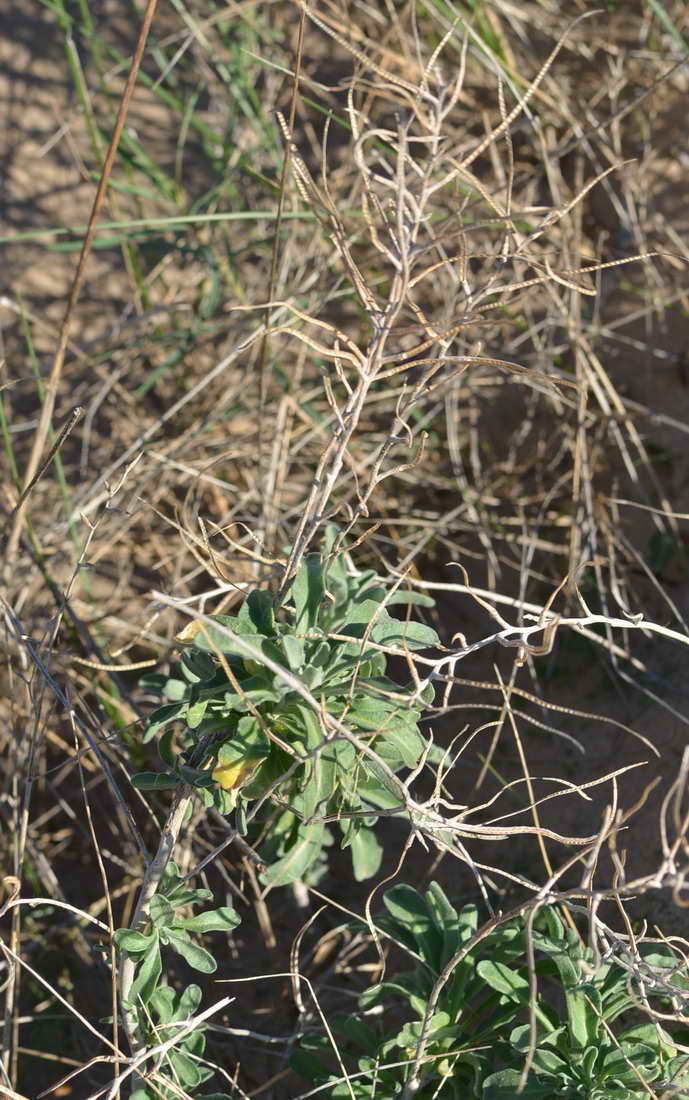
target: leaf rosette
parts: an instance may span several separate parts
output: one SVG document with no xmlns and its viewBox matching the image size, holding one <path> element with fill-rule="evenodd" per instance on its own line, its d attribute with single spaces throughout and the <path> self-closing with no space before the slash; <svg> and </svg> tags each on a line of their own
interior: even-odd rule
<svg viewBox="0 0 689 1100">
<path fill-rule="evenodd" d="M 432 605 L 428 598 L 388 589 L 372 571 L 353 573 L 343 554 L 329 555 L 337 533 L 330 528 L 323 553 L 305 556 L 283 605 L 276 610 L 271 592 L 262 588 L 251 592 L 236 615 L 218 615 L 192 622 L 178 636 L 183 653 L 169 676 L 148 676 L 141 685 L 166 700 L 149 718 L 143 740 L 158 736 L 159 753 L 167 771 L 135 776 L 137 786 L 163 788 L 183 781 L 194 784 L 205 804 L 226 813 L 236 809 L 238 827 L 243 830 L 252 801 L 266 797 L 283 813 L 270 830 L 264 856 L 272 861 L 264 880 L 274 886 L 322 869 L 332 821 L 339 825 L 342 846 L 350 848 L 357 880 L 376 874 L 383 852 L 374 831 L 377 813 L 404 811 L 392 775 L 417 766 L 428 746 L 418 726 L 424 706 L 433 699 L 433 687 L 419 694 L 412 683 L 400 685 L 387 674 L 391 653 L 412 661 L 414 652 L 440 644 L 435 630 L 421 622 L 393 617 L 389 609 L 402 603 Z"/>
</svg>

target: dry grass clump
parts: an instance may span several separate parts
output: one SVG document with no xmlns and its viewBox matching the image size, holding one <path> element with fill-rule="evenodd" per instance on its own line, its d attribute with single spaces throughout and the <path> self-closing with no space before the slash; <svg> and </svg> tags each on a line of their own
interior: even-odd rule
<svg viewBox="0 0 689 1100">
<path fill-rule="evenodd" d="M 225 1046 L 211 1048 L 233 1096 L 306 1096 L 287 1060 L 292 1046 L 336 1010 L 344 975 L 359 993 L 381 950 L 372 916 L 378 889 L 399 873 L 420 886 L 435 876 L 527 920 L 546 902 L 586 906 L 592 950 L 622 936 L 639 975 L 634 899 L 664 889 L 684 899 L 686 757 L 668 722 L 687 724 L 664 646 L 686 644 L 685 441 L 686 199 L 674 136 L 687 82 L 682 5 L 652 3 L 595 13 L 556 3 L 323 3 L 315 6 L 183 4 L 156 14 L 79 291 L 64 314 L 75 251 L 85 240 L 84 181 L 99 178 L 134 45 L 117 5 L 99 12 L 45 4 L 46 54 L 76 89 L 74 102 L 63 92 L 59 132 L 42 109 L 22 151 L 73 188 L 39 209 L 25 164 L 11 179 L 31 218 L 12 212 L 0 422 L 5 449 L 3 843 L 7 873 L 4 1087 L 30 1096 L 75 1065 L 72 1095 L 107 1095 L 132 1053 L 114 1026 L 105 1068 L 81 1072 L 101 1051 L 92 1031 L 107 995 L 118 1019 L 118 971 L 108 933 L 149 917 L 138 890 L 155 890 L 172 848 L 183 875 L 201 868 L 214 892 L 245 906 L 244 922 L 228 947 L 245 1033 L 223 1001 L 216 1024 Z M 181 627 L 236 609 L 258 584 L 283 600 L 306 554 L 318 550 L 331 522 L 353 573 L 372 566 L 389 587 L 439 596 L 432 618 L 444 645 L 425 657 L 386 647 L 417 687 L 437 689 L 423 721 L 441 747 L 397 783 L 401 806 L 383 828 L 385 855 L 375 891 L 350 882 L 351 899 L 338 894 L 339 854 L 323 884 L 299 881 L 290 897 L 262 886 L 256 854 L 221 815 L 189 800 L 191 824 L 164 793 L 145 795 L 130 786 L 130 774 L 157 765 L 140 735 L 152 702 L 137 685 L 144 669 L 168 669 Z M 411 1097 L 425 1057 L 432 1013 L 453 967 L 434 987 L 402 1095 Z M 362 738 L 312 694 L 323 737 Z M 293 974 L 268 1009 L 260 975 Z M 59 1041 L 45 1040 L 39 1017 L 60 1004 Z M 631 686 L 657 709 L 645 713 L 614 693 Z M 86 973 L 102 932 L 108 942 L 92 984 Z M 277 821 L 271 810 L 252 843 L 259 848 Z M 298 968 L 313 984 L 315 1010 L 298 981 Z"/>
</svg>

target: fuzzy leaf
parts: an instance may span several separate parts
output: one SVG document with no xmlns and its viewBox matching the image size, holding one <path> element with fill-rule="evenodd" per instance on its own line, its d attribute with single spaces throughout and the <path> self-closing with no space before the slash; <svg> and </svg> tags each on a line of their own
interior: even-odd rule
<svg viewBox="0 0 689 1100">
<path fill-rule="evenodd" d="M 269 592 L 264 589 L 256 589 L 250 593 L 239 613 L 238 618 L 242 623 L 249 623 L 261 634 L 265 636 L 272 636 L 275 632 L 275 625 L 272 598 Z"/>
<path fill-rule="evenodd" d="M 132 984 L 130 995 L 132 1003 L 136 1003 L 139 997 L 146 1005 L 156 988 L 160 979 L 162 967 L 159 942 L 156 934 L 155 941 L 143 957 L 137 970 L 136 978 Z"/>
<path fill-rule="evenodd" d="M 193 730 L 197 729 L 200 725 L 204 717 L 210 701 L 211 700 L 207 698 L 197 700 L 195 703 L 189 705 L 187 710 L 186 721 L 187 726 Z"/>
<path fill-rule="evenodd" d="M 144 934 L 139 931 L 121 928 L 115 931 L 113 937 L 114 943 L 119 951 L 125 951 L 131 955 L 143 954 L 148 951 L 152 944 L 157 941 L 157 934 L 154 932 L 148 934 Z"/>
<path fill-rule="evenodd" d="M 165 698 L 171 702 L 178 702 L 184 699 L 189 686 L 185 681 L 171 677 L 165 677 L 162 694 Z"/>
<path fill-rule="evenodd" d="M 295 576 L 292 588 L 292 594 L 295 606 L 295 626 L 300 631 L 305 631 L 313 628 L 317 625 L 320 607 L 324 594 L 324 584 L 322 560 L 320 554 L 307 554 Z"/>
<path fill-rule="evenodd" d="M 180 666 L 183 675 L 190 685 L 200 683 L 211 680 L 217 671 L 217 667 L 213 658 L 210 654 L 201 652 L 197 649 L 192 649 L 184 652 L 181 657 Z"/>
<path fill-rule="evenodd" d="M 362 638 L 366 636 L 378 644 L 400 649 L 407 648 L 411 650 L 439 646 L 439 638 L 433 629 L 423 624 L 413 621 L 403 621 L 394 618 L 374 600 L 366 600 L 350 613 L 347 622 L 339 632 L 355 638 Z"/>
<path fill-rule="evenodd" d="M 553 1086 L 551 1082 L 541 1082 L 530 1076 L 523 1091 L 518 1092 L 521 1074 L 518 1070 L 507 1069 L 491 1075 L 484 1082 L 482 1096 L 482 1100 L 514 1100 L 518 1097 L 528 1100 L 553 1100 Z"/>
<path fill-rule="evenodd" d="M 184 958 L 187 963 L 195 969 L 204 973 L 213 973 L 217 968 L 217 964 L 211 953 L 193 942 L 184 929 L 177 930 L 169 930 L 167 934 L 168 942 L 173 949 Z"/>
<path fill-rule="evenodd" d="M 374 749 L 380 755 L 381 759 L 390 765 L 394 771 L 402 765 L 409 768 L 414 768 L 417 764 L 423 751 L 425 743 L 421 735 L 415 725 L 405 726 L 401 721 L 397 728 L 385 729 L 381 736 L 374 742 Z M 414 722 L 414 711 L 410 719 Z"/>
<path fill-rule="evenodd" d="M 174 729 L 170 728 L 161 735 L 158 744 L 158 751 L 162 760 L 169 768 L 173 768 L 175 763 L 175 758 L 172 747 L 174 736 Z"/>
<path fill-rule="evenodd" d="M 373 829 L 364 827 L 354 834 L 351 843 L 351 851 L 354 877 L 357 882 L 364 881 L 377 873 L 381 865 L 383 854 L 383 848 Z"/>
<path fill-rule="evenodd" d="M 159 893 L 152 898 L 150 906 L 150 915 L 154 926 L 158 929 L 170 927 L 174 922 L 175 910 L 169 899 Z"/>
<path fill-rule="evenodd" d="M 287 634 L 282 637 L 281 642 L 289 668 L 294 672 L 298 672 L 304 664 L 305 660 L 305 656 L 304 645 L 302 640 L 291 635 Z"/>
<path fill-rule="evenodd" d="M 157 1014 L 160 1024 L 164 1025 L 175 1019 L 175 1011 L 177 1000 L 176 993 L 172 987 L 165 985 L 160 985 L 152 995 L 149 1001 L 149 1008 Z"/>
<path fill-rule="evenodd" d="M 178 1010 L 179 1012 L 178 1019 L 184 1019 L 191 1017 L 198 1009 L 202 999 L 202 989 L 197 985 L 192 983 L 184 988 L 179 998 Z"/>
<path fill-rule="evenodd" d="M 483 959 L 477 963 L 477 970 L 480 976 L 492 989 L 513 999 L 519 999 L 522 993 L 528 989 L 529 985 L 528 980 L 521 975 L 515 970 L 507 966 L 498 960 L 490 959 Z"/>
<path fill-rule="evenodd" d="M 383 899 L 385 907 L 395 921 L 411 931 L 414 935 L 427 931 L 430 926 L 430 916 L 424 899 L 420 893 L 412 887 L 403 883 L 392 887 L 385 892 Z"/>
<path fill-rule="evenodd" d="M 317 1084 L 328 1081 L 332 1072 L 326 1064 L 309 1051 L 298 1048 L 291 1051 L 289 1058 L 289 1064 L 293 1070 L 308 1081 Z"/>
<path fill-rule="evenodd" d="M 196 619 L 187 629 L 183 638 L 178 635 L 178 640 L 193 642 L 194 648 L 208 654 L 216 651 L 231 655 L 237 658 L 242 656 L 236 643 L 222 627 L 239 637 L 244 636 L 253 644 L 257 644 L 261 636 L 254 633 L 249 634 L 236 616 L 216 615 L 212 617 L 212 624 Z"/>
<path fill-rule="evenodd" d="M 435 606 L 435 600 L 431 597 L 416 591 L 411 591 L 399 590 L 386 598 L 386 606 L 389 607 L 395 605 L 410 605 L 426 607 L 430 608 Z"/>
<path fill-rule="evenodd" d="M 143 734 L 143 742 L 146 743 L 152 739 L 159 730 L 184 717 L 186 713 L 187 707 L 186 702 L 173 703 L 166 704 L 158 708 L 153 712 L 148 721 Z"/>
<path fill-rule="evenodd" d="M 189 1057 L 182 1051 L 178 1048 L 173 1048 L 167 1056 L 176 1078 L 185 1089 L 189 1089 L 194 1088 L 200 1084 L 203 1079 L 196 1062 Z"/>
<path fill-rule="evenodd" d="M 262 875 L 262 880 L 267 886 L 274 887 L 284 885 L 302 877 L 306 870 L 318 858 L 325 842 L 325 826 L 321 824 L 300 826 L 297 835 L 297 840 L 287 854 L 270 866 Z"/>
<path fill-rule="evenodd" d="M 186 931 L 201 934 L 216 931 L 230 931 L 239 925 L 241 919 L 232 907 L 221 907 L 215 910 L 208 911 L 178 922 L 178 927 L 183 927 Z"/>
</svg>

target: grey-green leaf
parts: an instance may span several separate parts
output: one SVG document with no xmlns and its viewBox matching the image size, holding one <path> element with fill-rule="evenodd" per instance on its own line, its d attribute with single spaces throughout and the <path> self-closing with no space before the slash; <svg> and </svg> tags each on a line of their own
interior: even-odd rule
<svg viewBox="0 0 689 1100">
<path fill-rule="evenodd" d="M 268 886 L 273 887 L 285 885 L 301 877 L 308 868 L 318 857 L 325 842 L 325 827 L 321 824 L 301 826 L 298 832 L 297 841 L 287 854 L 270 866 L 262 876 L 263 882 Z"/>
<path fill-rule="evenodd" d="M 187 931 L 201 934 L 216 931 L 230 931 L 239 925 L 241 919 L 232 907 L 221 907 L 215 910 L 208 911 L 178 922 L 178 926 L 183 928 Z"/>
<path fill-rule="evenodd" d="M 217 968 L 217 963 L 210 953 L 192 941 L 184 930 L 177 931 L 169 930 L 168 935 L 170 946 L 181 955 L 190 966 L 203 973 L 213 973 Z"/>
<path fill-rule="evenodd" d="M 477 970 L 482 979 L 493 989 L 512 998 L 519 997 L 521 992 L 527 990 L 529 985 L 528 980 L 516 971 L 497 960 L 483 959 L 477 965 Z"/>
<path fill-rule="evenodd" d="M 143 957 L 139 966 L 136 977 L 132 985 L 130 993 L 131 1001 L 135 1003 L 140 998 L 146 1005 L 158 984 L 162 970 L 161 958 L 158 937 L 155 935 L 155 941 Z"/>
<path fill-rule="evenodd" d="M 143 742 L 145 743 L 151 740 L 159 730 L 164 728 L 168 725 L 177 720 L 182 718 L 186 713 L 187 706 L 186 702 L 166 704 L 158 708 L 153 712 L 148 721 L 143 734 Z"/>
<path fill-rule="evenodd" d="M 295 577 L 292 588 L 292 595 L 294 600 L 296 616 L 295 623 L 298 630 L 303 631 L 311 629 L 317 624 L 321 602 L 324 595 L 324 584 L 322 563 L 320 554 L 307 554 L 304 559 Z"/>
<path fill-rule="evenodd" d="M 122 928 L 115 931 L 113 937 L 114 942 L 118 950 L 125 951 L 131 955 L 144 954 L 157 939 L 157 934 L 153 932 L 146 935 L 138 931 L 129 929 Z"/>
<path fill-rule="evenodd" d="M 383 854 L 383 848 L 373 829 L 363 826 L 354 836 L 351 843 L 351 851 L 354 876 L 357 882 L 364 881 L 377 873 L 381 865 Z"/>
</svg>

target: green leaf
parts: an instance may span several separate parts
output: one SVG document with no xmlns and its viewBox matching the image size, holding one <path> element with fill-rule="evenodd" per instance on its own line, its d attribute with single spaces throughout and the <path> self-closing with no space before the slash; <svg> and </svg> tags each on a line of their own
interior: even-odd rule
<svg viewBox="0 0 689 1100">
<path fill-rule="evenodd" d="M 296 841 L 286 855 L 271 865 L 262 875 L 262 880 L 267 886 L 274 887 L 284 885 L 302 877 L 307 868 L 318 858 L 325 843 L 326 832 L 324 824 L 313 824 L 299 826 Z"/>
<path fill-rule="evenodd" d="M 171 702 L 178 702 L 184 699 L 188 690 L 188 684 L 183 680 L 171 677 L 163 677 L 164 682 L 162 690 L 162 695 Z"/>
<path fill-rule="evenodd" d="M 322 560 L 320 554 L 307 554 L 296 574 L 292 587 L 292 594 L 295 606 L 295 624 L 297 629 L 304 632 L 315 627 L 318 621 L 320 606 L 324 596 L 324 581 Z"/>
<path fill-rule="evenodd" d="M 312 692 L 316 692 L 323 682 L 324 677 L 323 670 L 312 665 L 301 666 L 300 672 L 301 680 L 304 686 Z"/>
<path fill-rule="evenodd" d="M 200 1084 L 203 1079 L 200 1073 L 196 1062 L 190 1058 L 182 1051 L 178 1048 L 172 1049 L 167 1056 L 170 1065 L 174 1073 L 175 1077 L 185 1089 L 194 1088 Z"/>
<path fill-rule="evenodd" d="M 437 647 L 440 643 L 439 637 L 434 629 L 426 625 L 413 621 L 404 622 L 388 616 L 375 624 L 372 633 L 372 639 L 379 644 L 412 650 Z"/>
<path fill-rule="evenodd" d="M 186 721 L 187 726 L 193 730 L 197 729 L 201 723 L 204 717 L 209 704 L 211 700 L 207 698 L 197 700 L 195 703 L 189 705 L 187 710 Z"/>
<path fill-rule="evenodd" d="M 138 682 L 139 689 L 144 693 L 155 695 L 163 695 L 168 676 L 160 673 L 150 673 L 141 677 Z M 181 685 L 183 693 L 185 687 L 184 682 L 178 681 Z"/>
<path fill-rule="evenodd" d="M 193 1016 L 199 1007 L 202 999 L 202 990 L 198 985 L 191 983 L 183 989 L 179 999 L 179 1004 L 178 1008 L 179 1014 L 178 1019 L 184 1019 Z"/>
<path fill-rule="evenodd" d="M 143 737 L 143 742 L 146 743 L 152 739 L 159 730 L 182 718 L 186 713 L 187 706 L 186 702 L 166 704 L 154 711 L 150 717 L 144 730 Z"/>
<path fill-rule="evenodd" d="M 248 678 L 242 682 L 242 694 L 231 691 L 226 691 L 223 697 L 226 710 L 231 710 L 242 713 L 248 713 L 252 706 L 259 709 L 266 703 L 276 703 L 280 701 L 280 695 L 275 691 L 265 686 L 266 681 L 264 671 L 259 669 L 259 674 Z"/>
<path fill-rule="evenodd" d="M 210 787 L 212 780 L 207 769 L 203 768 L 192 767 L 183 763 L 178 765 L 178 775 L 186 782 L 195 787 Z"/>
<path fill-rule="evenodd" d="M 393 981 L 386 981 L 364 990 L 359 999 L 359 1004 L 362 1009 L 369 1009 L 381 1004 L 385 1005 L 392 998 L 400 997 L 405 1000 L 410 1001 L 418 984 L 414 975 L 402 974 Z M 379 921 L 379 927 L 384 928 L 383 923 Z M 424 1015 L 425 1009 L 421 1010 L 420 1016 Z M 410 944 L 410 951 L 414 946 Z"/>
<path fill-rule="evenodd" d="M 335 760 L 335 754 L 329 746 L 309 761 L 304 770 L 304 782 L 300 792 L 292 801 L 292 808 L 307 822 L 316 814 L 325 807 L 328 801 L 334 794 L 337 784 L 337 766 Z M 318 734 L 320 739 L 319 744 L 322 739 L 319 729 Z"/>
<path fill-rule="evenodd" d="M 347 723 L 367 731 L 385 730 L 394 723 L 399 708 L 393 700 L 377 698 L 373 695 L 357 693 L 347 711 Z M 367 685 L 358 683 L 356 687 L 366 691 Z M 337 708 L 331 708 L 334 713 Z"/>
<path fill-rule="evenodd" d="M 222 767 L 230 767 L 244 761 L 258 763 L 269 756 L 271 749 L 271 743 L 256 719 L 251 715 L 244 715 L 239 721 L 231 739 L 223 742 L 218 749 L 217 758 L 218 765 Z"/>
<path fill-rule="evenodd" d="M 354 834 L 351 844 L 351 851 L 354 877 L 357 882 L 361 882 L 375 875 L 380 867 L 383 855 L 383 849 L 373 829 L 364 827 Z"/>
<path fill-rule="evenodd" d="M 163 895 L 159 893 L 152 898 L 150 905 L 150 916 L 154 926 L 158 929 L 170 927 L 174 923 L 175 912 L 174 908 L 170 901 Z"/>
<path fill-rule="evenodd" d="M 491 1075 L 484 1081 L 482 1096 L 482 1100 L 517 1100 L 517 1097 L 522 1097 L 528 1100 L 554 1100 L 552 1082 L 540 1082 L 531 1075 L 523 1091 L 517 1092 L 521 1076 L 519 1071 L 511 1069 L 506 1069 Z"/>
<path fill-rule="evenodd" d="M 194 649 L 209 654 L 217 650 L 218 652 L 238 656 L 239 652 L 235 642 L 226 632 L 218 627 L 225 627 L 235 635 L 240 636 L 246 633 L 237 616 L 213 615 L 212 622 L 218 626 L 214 626 L 206 622 L 200 623 L 198 631 L 194 634 L 193 643 Z M 258 642 L 260 637 L 252 633 L 248 638 L 253 642 Z"/>
<path fill-rule="evenodd" d="M 414 725 L 406 726 L 401 721 L 396 728 L 386 728 L 380 736 L 375 741 L 373 747 L 383 760 L 395 771 L 401 766 L 413 768 L 417 765 L 425 747 L 424 739 Z"/>
<path fill-rule="evenodd" d="M 427 930 L 430 925 L 430 916 L 424 899 L 420 893 L 412 887 L 406 884 L 398 884 L 385 892 L 383 899 L 384 904 L 393 919 L 409 929 L 414 933 Z"/>
<path fill-rule="evenodd" d="M 173 905 L 177 909 L 191 905 L 203 903 L 213 899 L 212 891 L 204 888 L 192 888 L 186 882 L 170 889 L 169 890 L 166 883 L 165 894 Z"/>
<path fill-rule="evenodd" d="M 352 611 L 347 617 L 347 622 L 339 632 L 354 638 L 368 637 L 377 644 L 399 649 L 406 648 L 411 650 L 439 646 L 439 638 L 433 629 L 423 624 L 412 621 L 402 621 L 394 618 L 375 601 L 366 600 Z"/>
<path fill-rule="evenodd" d="M 454 1036 L 454 1029 L 450 1026 L 452 1022 L 448 1014 L 442 1010 L 433 1014 L 428 1022 L 428 1038 L 436 1039 Z M 394 1040 L 395 1044 L 403 1048 L 415 1046 L 419 1041 L 422 1033 L 425 1029 L 425 1023 L 422 1019 L 405 1024 Z"/>
<path fill-rule="evenodd" d="M 131 1000 L 134 1004 L 140 999 L 146 1005 L 158 985 L 162 969 L 159 940 L 156 934 L 155 941 L 143 957 L 137 970 L 136 978 L 132 984 L 130 995 Z"/>
<path fill-rule="evenodd" d="M 556 1053 L 545 1045 L 537 1048 L 534 1055 L 533 1068 L 536 1073 L 540 1073 L 544 1075 L 549 1074 L 553 1075 L 567 1073 L 568 1069 L 567 1063 Z"/>
<path fill-rule="evenodd" d="M 689 1065 L 686 1054 L 682 1054 L 671 1059 L 664 1065 L 664 1074 L 668 1080 L 672 1080 L 677 1087 L 689 1087 Z"/>
<path fill-rule="evenodd" d="M 374 1057 L 378 1045 L 376 1033 L 359 1015 L 339 1015 L 331 1016 L 331 1024 L 333 1031 L 348 1038 L 364 1051 Z"/>
<path fill-rule="evenodd" d="M 513 999 L 521 1000 L 524 992 L 529 989 L 529 981 L 513 969 L 498 960 L 492 959 L 483 959 L 478 962 L 477 971 L 481 978 L 492 988 L 498 992 Z"/>
<path fill-rule="evenodd" d="M 273 601 L 270 593 L 263 589 L 256 589 L 250 593 L 239 614 L 238 619 L 243 623 L 250 622 L 258 632 L 265 636 L 271 636 L 275 634 L 275 621 L 273 611 Z"/>
<path fill-rule="evenodd" d="M 430 608 L 435 606 L 435 600 L 431 597 L 416 591 L 411 591 L 400 590 L 387 597 L 385 602 L 387 607 L 395 605 L 410 605 L 421 606 Z"/>
<path fill-rule="evenodd" d="M 217 811 L 223 816 L 229 815 L 237 806 L 236 791 L 225 791 L 222 787 L 217 787 L 211 792 L 212 804 Z M 236 828 L 240 835 L 245 835 L 246 829 L 241 828 L 239 823 Z"/>
<path fill-rule="evenodd" d="M 404 805 L 400 792 L 394 782 L 378 764 L 373 759 L 367 758 L 361 760 L 360 766 L 365 776 L 357 785 L 358 794 L 375 807 L 389 810 L 393 809 L 404 812 Z"/>
<path fill-rule="evenodd" d="M 131 779 L 132 784 L 136 789 L 143 790 L 164 790 L 173 789 L 177 787 L 180 781 L 178 776 L 173 773 L 140 772 L 133 775 Z"/>
<path fill-rule="evenodd" d="M 210 952 L 194 943 L 183 928 L 168 930 L 167 937 L 169 944 L 177 953 L 181 955 L 190 966 L 203 973 L 213 973 L 217 968 L 217 964 Z"/>
<path fill-rule="evenodd" d="M 590 1004 L 590 997 L 594 990 L 590 989 L 579 992 L 567 990 L 565 994 L 567 1006 L 570 1030 L 576 1046 L 581 1049 L 603 1038 L 604 1033 L 602 1027 L 599 1023 L 599 1019 L 595 1004 Z"/>
<path fill-rule="evenodd" d="M 282 637 L 281 642 L 289 668 L 294 672 L 298 672 L 304 664 L 305 660 L 305 656 L 304 645 L 302 640 L 288 634 Z"/>
<path fill-rule="evenodd" d="M 157 1014 L 161 1025 L 164 1025 L 176 1018 L 175 1011 L 177 1000 L 176 994 L 173 988 L 167 985 L 160 985 L 154 992 L 149 1001 L 149 1008 Z"/>
<path fill-rule="evenodd" d="M 432 914 L 423 896 L 413 888 L 405 884 L 399 884 L 386 891 L 383 900 L 386 908 L 398 926 L 412 935 L 419 955 L 434 973 L 438 973 L 443 949 L 443 937 L 442 930 L 437 928 L 432 918 Z"/>
<path fill-rule="evenodd" d="M 241 919 L 232 907 L 221 907 L 217 909 L 208 911 L 178 922 L 178 926 L 184 928 L 187 932 L 203 933 L 217 931 L 230 931 L 239 925 Z"/>
<path fill-rule="evenodd" d="M 309 650 L 308 658 L 310 665 L 322 670 L 327 668 L 331 661 L 334 650 L 334 645 L 325 640 L 316 643 L 314 648 Z"/>
<path fill-rule="evenodd" d="M 201 683 L 212 679 L 217 671 L 217 666 L 212 656 L 195 648 L 183 652 L 180 661 L 181 671 L 187 681 L 191 684 Z"/>
<path fill-rule="evenodd" d="M 175 764 L 175 757 L 172 748 L 174 736 L 174 729 L 170 728 L 161 735 L 158 744 L 158 751 L 163 763 L 170 768 L 174 768 Z"/>
<path fill-rule="evenodd" d="M 158 938 L 155 932 L 144 934 L 138 931 L 129 929 L 121 928 L 114 932 L 113 938 L 116 948 L 120 951 L 125 951 L 131 955 L 144 954 Z"/>
<path fill-rule="evenodd" d="M 476 906 L 467 906 L 462 911 L 461 917 L 449 901 L 438 883 L 431 882 L 425 896 L 428 909 L 437 928 L 442 932 L 443 944 L 439 964 L 441 970 L 452 957 L 460 944 L 467 941 L 476 930 L 478 921 L 478 911 Z M 459 974 L 455 969 L 455 980 Z M 453 981 L 453 986 L 457 983 Z"/>
<path fill-rule="evenodd" d="M 313 1054 L 300 1048 L 291 1051 L 289 1058 L 289 1064 L 293 1070 L 308 1081 L 317 1084 L 328 1081 L 331 1076 L 331 1069 L 323 1062 Z"/>
</svg>

